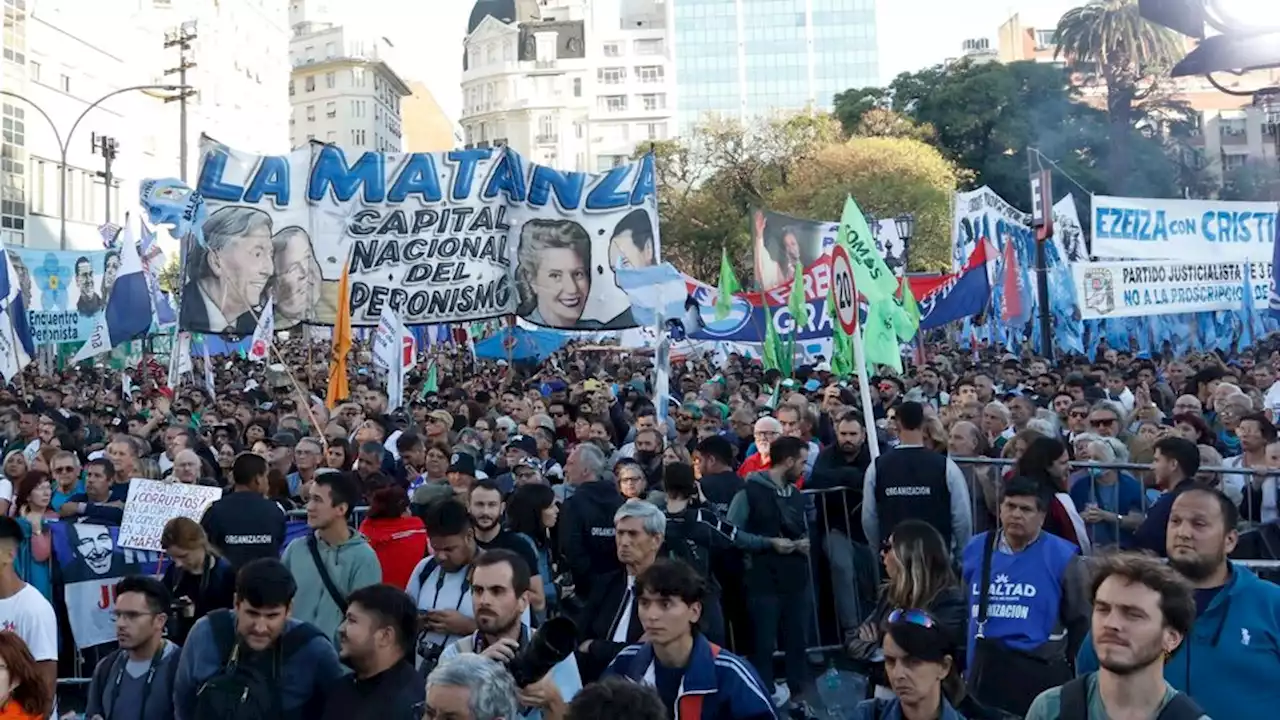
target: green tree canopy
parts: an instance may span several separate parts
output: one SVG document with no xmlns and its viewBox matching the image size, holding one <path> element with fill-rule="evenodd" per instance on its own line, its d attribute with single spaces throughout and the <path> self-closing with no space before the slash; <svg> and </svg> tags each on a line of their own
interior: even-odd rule
<svg viewBox="0 0 1280 720">
<path fill-rule="evenodd" d="M 683 271 L 710 283 L 717 280 L 722 248 L 727 249 L 739 279 L 753 278 L 748 214 L 752 207 L 759 206 L 814 220 L 833 221 L 839 218 L 845 195 L 852 192 L 864 209 L 887 216 L 910 211 L 918 216 L 910 261 L 913 268 L 939 270 L 947 265 L 949 198 L 963 176 L 953 163 L 914 136 L 931 133 L 908 117 L 872 116 L 888 137 L 846 140 L 839 121 L 830 114 L 802 112 L 746 122 L 711 116 L 683 137 L 654 144 L 663 256 Z M 647 143 L 636 149 L 636 157 L 650 150 Z"/>
</svg>

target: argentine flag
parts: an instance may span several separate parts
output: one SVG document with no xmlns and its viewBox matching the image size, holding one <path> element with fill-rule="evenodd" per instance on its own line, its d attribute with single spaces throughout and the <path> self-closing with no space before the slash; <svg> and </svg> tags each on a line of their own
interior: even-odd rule
<svg viewBox="0 0 1280 720">
<path fill-rule="evenodd" d="M 18 375 L 25 366 L 31 362 L 35 353 L 34 341 L 28 323 L 28 318 L 17 273 L 9 260 L 9 256 L 2 243 L 0 243 L 0 263 L 4 264 L 0 272 L 0 374 L 8 382 Z"/>
<path fill-rule="evenodd" d="M 99 318 L 89 339 L 71 361 L 76 363 L 108 352 L 114 347 L 144 335 L 151 326 L 153 309 L 152 297 L 139 255 L 130 222 L 124 229 L 124 238 L 121 244 L 121 264 L 119 273 L 107 299 L 105 310 Z"/>
</svg>

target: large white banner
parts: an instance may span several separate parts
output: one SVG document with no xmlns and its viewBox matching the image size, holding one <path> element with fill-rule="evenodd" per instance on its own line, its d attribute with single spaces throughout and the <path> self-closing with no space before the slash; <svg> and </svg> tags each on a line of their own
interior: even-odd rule
<svg viewBox="0 0 1280 720">
<path fill-rule="evenodd" d="M 1092 255 L 1099 258 L 1156 260 L 1165 259 L 1193 262 L 1245 261 L 1262 262 L 1272 258 L 1276 233 L 1277 203 L 1258 203 L 1194 200 L 1149 199 L 1094 196 L 1092 204 Z"/>
<path fill-rule="evenodd" d="M 1083 319 L 1094 319 L 1225 310 L 1240 310 L 1243 305 L 1246 263 L 1238 262 L 1203 263 L 1158 261 L 1073 263 L 1071 267 Z M 1249 263 L 1255 307 L 1263 309 L 1272 285 L 1272 262 L 1264 261 Z"/>
<path fill-rule="evenodd" d="M 482 148 L 441 153 L 381 153 L 314 144 L 281 156 L 264 156 L 236 151 L 205 139 L 198 189 L 208 207 L 202 246 L 189 247 L 180 318 L 181 327 L 192 332 L 250 335 L 267 297 L 274 297 L 276 329 L 287 329 L 301 323 L 332 325 L 339 312 L 351 314 L 353 325 L 374 327 L 388 304 L 406 325 L 468 321 L 513 314 L 541 326 L 590 330 L 634 327 L 627 296 L 614 282 L 613 268 L 655 265 L 660 255 L 652 155 L 599 174 L 562 171 L 529 163 L 508 148 Z M 344 264 L 350 266 L 350 308 L 335 308 Z"/>
<path fill-rule="evenodd" d="M 1007 236 L 1030 232 L 1028 224 L 1029 216 L 1011 205 L 989 188 L 985 186 L 974 191 L 955 194 L 953 224 L 953 271 L 958 272 L 963 270 L 981 239 L 988 239 L 999 249 L 1004 248 L 1004 240 Z"/>
</svg>

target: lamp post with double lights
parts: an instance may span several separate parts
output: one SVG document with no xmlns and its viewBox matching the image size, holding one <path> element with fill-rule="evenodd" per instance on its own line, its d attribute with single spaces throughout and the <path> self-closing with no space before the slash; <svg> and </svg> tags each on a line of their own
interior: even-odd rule
<svg viewBox="0 0 1280 720">
<path fill-rule="evenodd" d="M 60 199 L 59 215 L 60 231 L 60 250 L 67 250 L 67 233 L 66 218 L 68 157 L 71 139 L 80 123 L 90 112 L 108 99 L 127 92 L 153 90 L 171 92 L 181 92 L 191 89 L 183 85 L 161 84 L 149 84 L 124 87 L 111 92 L 99 98 L 87 106 L 76 119 L 65 136 L 60 133 L 57 125 L 45 110 L 24 96 L 7 90 L 0 90 L 0 95 L 8 96 L 22 101 L 35 110 L 48 122 L 59 148 L 60 156 L 59 177 Z"/>
</svg>

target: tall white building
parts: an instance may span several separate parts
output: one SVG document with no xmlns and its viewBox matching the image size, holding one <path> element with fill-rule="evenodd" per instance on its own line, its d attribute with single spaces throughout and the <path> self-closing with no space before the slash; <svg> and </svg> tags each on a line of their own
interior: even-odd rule
<svg viewBox="0 0 1280 720">
<path fill-rule="evenodd" d="M 479 0 L 468 26 L 462 84 L 464 103 L 461 122 L 467 146 L 507 145 L 532 161 L 571 170 L 597 172 L 627 161 L 638 146 L 672 136 L 676 107 L 675 76 L 670 34 L 670 0 L 526 0 Z"/>
<path fill-rule="evenodd" d="M 187 82 L 197 93 L 187 101 L 187 178 L 194 184 L 201 133 L 238 148 L 276 152 L 287 150 L 287 107 L 283 93 L 288 77 L 285 6 L 264 0 L 120 0 L 90 4 L 79 0 L 5 0 L 3 88 L 24 98 L 3 97 L 4 135 L 0 186 L 4 186 L 3 240 L 8 244 L 58 248 L 61 240 L 63 145 L 67 148 L 65 211 L 67 248 L 100 249 L 103 244 L 96 227 L 109 218 L 118 222 L 125 211 L 136 210 L 138 181 L 148 177 L 182 177 L 179 102 L 165 102 L 166 91 L 127 90 L 137 85 L 178 84 L 178 77 L 164 72 L 179 65 L 177 48 L 164 48 L 165 31 L 189 21 L 197 31 L 187 57 L 197 65 L 187 72 Z M 106 135 L 118 142 L 110 202 L 102 176 L 105 161 L 90 143 L 94 135 Z"/>
<path fill-rule="evenodd" d="M 358 27 L 307 21 L 294 23 L 289 53 L 293 68 L 288 91 L 292 109 L 289 123 L 291 147 L 302 147 L 312 140 L 397 153 L 403 149 L 403 127 L 400 99 L 412 93 L 406 82 L 392 69 L 393 49 L 387 38 L 359 31 Z"/>
</svg>

